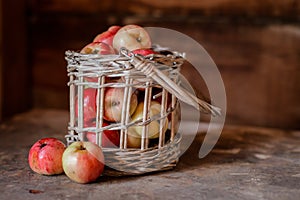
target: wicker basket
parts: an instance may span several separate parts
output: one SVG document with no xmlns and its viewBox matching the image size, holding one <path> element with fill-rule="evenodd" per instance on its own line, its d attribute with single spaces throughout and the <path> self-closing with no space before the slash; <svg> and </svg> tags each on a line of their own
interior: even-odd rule
<svg viewBox="0 0 300 200">
<path fill-rule="evenodd" d="M 180 144 L 181 136 L 176 129 L 179 117 L 176 113 L 180 104 L 177 98 L 151 77 L 151 70 L 146 71 L 140 70 L 143 65 L 148 65 L 144 69 L 150 66 L 164 75 L 174 84 L 179 84 L 178 80 L 180 68 L 184 61 L 184 55 L 177 52 L 155 49 L 162 53 L 151 55 L 145 57 L 133 54 L 123 49 L 119 55 L 107 55 L 83 54 L 72 51 L 66 51 L 67 68 L 69 77 L 70 101 L 70 120 L 66 137 L 68 145 L 75 141 L 84 141 L 87 139 L 85 134 L 89 131 L 96 134 L 96 142 L 103 150 L 105 157 L 105 162 L 107 166 L 105 174 L 115 176 L 133 174 L 142 174 L 150 172 L 172 169 L 178 161 L 180 152 Z M 106 88 L 122 88 L 124 91 L 121 119 L 106 126 L 102 127 L 104 120 L 103 116 L 104 108 L 104 96 Z M 88 88 L 94 88 L 97 92 L 95 123 L 92 125 L 85 123 L 84 102 L 84 91 Z M 138 91 L 139 100 L 144 103 L 143 113 L 148 113 L 144 114 L 142 120 L 138 120 L 134 121 L 130 119 L 130 104 L 131 96 L 134 91 Z M 103 132 L 108 130 L 117 130 L 120 135 L 120 143 L 118 147 L 102 147 L 102 136 Z M 130 133 L 129 129 L 134 126 L 138 126 L 142 127 L 141 144 L 139 148 L 128 148 L 127 143 L 128 137 Z M 160 129 L 158 138 L 154 139 L 149 139 L 149 124 L 154 121 L 159 122 Z M 148 114 L 152 100 L 160 99 L 160 113 L 152 116 Z M 138 59 L 142 63 L 133 63 L 132 58 Z M 164 131 L 164 127 L 167 121 L 167 131 Z M 137 69 L 138 64 L 140 68 Z"/>
<path fill-rule="evenodd" d="M 66 137 L 68 145 L 75 141 L 85 141 L 87 132 L 93 132 L 96 138 L 95 143 L 102 147 L 105 157 L 106 169 L 104 173 L 108 175 L 118 176 L 123 175 L 142 174 L 152 172 L 165 170 L 174 168 L 179 159 L 181 134 L 177 133 L 180 114 L 179 100 L 191 105 L 200 111 L 214 115 L 220 115 L 220 110 L 206 102 L 199 99 L 179 86 L 179 82 L 180 68 L 184 62 L 184 54 L 177 52 L 164 49 L 157 46 L 154 50 L 161 53 L 147 56 L 142 56 L 134 54 L 126 49 L 121 49 L 119 55 L 109 55 L 83 54 L 72 51 L 67 51 L 66 55 L 68 75 L 70 79 L 68 84 L 70 89 L 70 120 Z M 123 90 L 121 114 L 119 119 L 104 126 L 105 98 L 105 91 L 109 88 L 118 88 Z M 97 91 L 94 121 L 93 125 L 86 123 L 86 116 L 84 102 L 84 91 L 90 88 Z M 131 97 L 134 91 L 138 91 L 139 102 L 143 102 L 143 119 L 135 120 L 130 119 L 132 114 L 130 110 Z M 105 131 L 118 131 L 119 135 L 119 146 L 106 148 L 103 144 L 102 137 Z M 140 127 L 142 131 L 138 139 L 140 143 L 139 147 L 132 148 L 128 146 L 132 127 Z M 149 127 L 154 122 L 159 123 L 159 130 L 157 138 L 153 138 L 149 135 L 151 131 Z M 153 102 L 159 100 L 159 112 L 152 115 L 150 109 Z"/>
</svg>

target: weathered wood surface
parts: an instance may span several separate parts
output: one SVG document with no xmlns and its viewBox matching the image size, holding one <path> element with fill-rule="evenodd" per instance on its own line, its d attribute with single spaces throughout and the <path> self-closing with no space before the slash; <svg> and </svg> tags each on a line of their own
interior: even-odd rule
<svg viewBox="0 0 300 200">
<path fill-rule="evenodd" d="M 248 0 L 247 2 L 239 0 L 195 0 L 191 1 L 173 0 L 154 0 L 150 1 L 146 0 L 101 0 L 101 2 L 94 0 L 51 0 L 45 1 L 29 0 L 30 8 L 38 12 L 77 12 L 94 14 L 107 13 L 111 15 L 116 15 L 121 17 L 125 14 L 131 13 L 131 14 L 162 16 L 170 14 L 174 16 L 179 15 L 184 16 L 188 14 L 199 14 L 211 16 L 216 15 L 244 16 L 283 17 L 291 18 L 299 16 L 300 10 L 300 3 L 296 0 L 275 1 L 269 0 L 264 1 L 256 0 Z"/>
<path fill-rule="evenodd" d="M 2 101 L 2 96 L 3 84 L 1 80 L 0 83 L 0 122 L 1 122 L 3 117 L 2 114 L 2 106 L 3 108 Z M 0 15 L 0 47 L 2 47 L 3 41 L 2 27 L 3 19 L 2 15 Z M 3 66 L 3 53 L 1 48 L 0 51 L 0 77 L 3 77 L 2 73 L 4 72 L 2 72 Z M 0 10 L 2 10 L 2 3 L 0 3 Z"/>
<path fill-rule="evenodd" d="M 300 55 L 300 26 L 293 24 L 264 24 L 251 26 L 243 24 L 233 24 L 226 26 L 220 24 L 216 26 L 200 26 L 194 29 L 192 24 L 179 30 L 196 39 L 205 48 L 212 58 L 220 71 L 225 86 L 227 99 L 227 122 L 233 124 L 243 124 L 284 128 L 300 128 L 300 106 L 299 102 L 300 96 L 300 67 L 299 63 Z M 203 89 L 194 77 L 193 73 L 186 71 L 187 78 L 201 91 Z"/>
<path fill-rule="evenodd" d="M 227 117 L 228 122 L 234 124 L 243 124 L 284 128 L 300 128 L 300 107 L 299 102 L 300 96 L 300 70 L 299 66 L 300 52 L 300 26 L 296 24 L 259 23 L 251 25 L 246 22 L 237 23 L 233 21 L 225 22 L 217 20 L 176 22 L 158 21 L 153 21 L 133 16 L 128 23 L 142 24 L 149 26 L 165 27 L 176 30 L 193 38 L 204 47 L 216 64 L 221 74 L 225 86 L 228 104 Z M 94 24 L 102 24 L 100 20 L 79 19 L 75 22 L 75 18 L 62 20 L 58 17 L 48 21 L 39 21 L 33 25 L 33 35 L 35 39 L 32 43 L 33 51 L 32 58 L 34 107 L 67 108 L 68 96 L 66 65 L 63 52 L 67 49 L 78 50 L 91 41 L 98 31 Z M 186 77 L 197 90 L 205 93 L 205 83 L 201 82 L 201 76 L 195 77 L 195 71 L 182 67 L 182 71 Z M 43 39 L 55 36 L 58 43 L 48 42 Z M 188 57 L 198 58 L 197 52 L 188 51 Z M 176 40 L 179 52 L 184 42 Z M 166 43 L 174 43 L 174 38 L 170 37 Z M 86 30 L 77 30 L 84 23 Z M 47 26 L 57 27 L 45 32 Z M 59 33 L 64 29 L 64 34 Z"/>
<path fill-rule="evenodd" d="M 24 16 L 24 12 L 26 5 L 25 1 L 19 1 L 15 0 L 9 1 L 0 0 L 1 5 L 0 10 L 1 39 L 0 46 L 0 79 L 1 83 L 0 96 L 1 100 L 0 101 L 0 114 L 3 118 L 12 116 L 17 113 L 25 111 L 31 107 L 31 97 L 27 94 L 30 94 L 31 80 L 31 71 L 29 70 L 28 47 L 27 39 L 28 33 L 26 18 Z"/>
<path fill-rule="evenodd" d="M 205 158 L 199 159 L 197 155 L 203 136 L 200 130 L 192 145 L 182 157 L 177 167 L 171 171 L 139 176 L 117 178 L 107 177 L 101 177 L 96 183 L 83 185 L 72 182 L 65 175 L 53 176 L 42 176 L 32 172 L 27 163 L 27 156 L 30 146 L 37 140 L 43 137 L 53 136 L 63 140 L 67 125 L 68 113 L 64 111 L 54 110 L 33 110 L 33 111 L 15 116 L 14 118 L 0 125 L 0 199 L 12 199 L 16 200 L 37 199 L 123 199 L 193 199 L 197 200 L 204 199 L 244 199 L 248 200 L 267 199 L 279 200 L 290 199 L 297 199 L 300 195 L 300 131 L 286 131 L 282 130 L 240 126 L 225 126 L 220 139 L 212 152 Z"/>
<path fill-rule="evenodd" d="M 1 37 L 6 38 L 2 42 L 3 48 L 2 52 L 1 93 L 1 114 L 6 116 L 34 107 L 67 109 L 68 103 L 68 94 L 66 68 L 64 57 L 65 50 L 78 50 L 88 43 L 100 32 L 104 31 L 112 24 L 136 23 L 142 25 L 147 25 L 174 28 L 193 37 L 206 48 L 220 69 L 224 80 L 228 99 L 228 122 L 235 124 L 247 124 L 263 126 L 286 128 L 300 128 L 299 122 L 300 118 L 299 109 L 300 74 L 299 70 L 300 40 L 299 16 L 300 4 L 298 0 L 274 1 L 250 0 L 246 2 L 238 0 L 201 0 L 193 1 L 171 0 L 164 1 L 128 0 L 103 1 L 93 0 L 29 0 L 15 6 L 16 1 L 2 1 L 3 32 Z M 11 7 L 15 7 L 14 12 L 9 12 Z M 178 46 L 183 45 L 178 41 Z"/>
</svg>

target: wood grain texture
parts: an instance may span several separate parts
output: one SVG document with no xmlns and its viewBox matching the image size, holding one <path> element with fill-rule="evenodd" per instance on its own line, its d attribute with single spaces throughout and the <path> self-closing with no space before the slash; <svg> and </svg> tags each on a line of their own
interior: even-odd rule
<svg viewBox="0 0 300 200">
<path fill-rule="evenodd" d="M 227 118 L 229 123 L 246 123 L 267 126 L 291 128 L 299 128 L 300 114 L 299 94 L 300 90 L 300 70 L 299 66 L 300 44 L 300 30 L 299 26 L 289 25 L 267 25 L 262 27 L 247 27 L 239 26 L 225 31 L 219 39 L 212 37 L 209 44 L 205 43 L 206 38 L 210 38 L 209 34 L 202 40 L 204 45 L 211 54 L 220 70 L 226 87 L 228 107 L 228 116 Z"/>
<path fill-rule="evenodd" d="M 238 0 L 196 0 L 192 1 L 170 0 L 163 1 L 157 0 L 150 1 L 146 0 L 133 0 L 135 1 L 128 0 L 124 2 L 123 0 L 118 0 L 120 1 L 116 1 L 117 9 L 120 13 L 125 12 L 129 12 L 144 15 L 150 14 L 154 15 L 158 15 L 173 14 L 174 16 L 178 15 L 195 14 L 199 14 L 211 16 L 216 15 L 239 16 L 247 16 L 278 17 L 278 16 L 290 18 L 291 17 L 299 17 L 300 9 L 300 3 L 296 0 L 290 0 L 282 1 L 278 0 L 274 1 L 270 0 L 263 1 L 255 0 L 242 1 Z"/>
<path fill-rule="evenodd" d="M 300 48 L 300 29 L 298 24 L 287 23 L 283 24 L 277 23 L 258 23 L 238 22 L 225 19 L 212 20 L 205 18 L 201 20 L 173 21 L 141 18 L 137 17 L 129 17 L 124 19 L 124 23 L 128 22 L 150 26 L 158 26 L 173 29 L 183 33 L 193 38 L 206 49 L 220 70 L 224 82 L 227 95 L 227 123 L 236 124 L 246 124 L 286 128 L 299 128 L 300 114 L 299 106 L 300 82 L 299 62 Z M 65 68 L 64 51 L 68 49 L 76 50 L 81 48 L 90 41 L 99 32 L 106 29 L 95 28 L 92 23 L 101 23 L 95 20 L 85 24 L 86 31 L 76 31 L 76 27 L 82 22 L 88 22 L 88 19 L 83 19 L 74 24 L 71 18 L 55 25 L 56 20 L 35 24 L 34 32 L 33 55 L 34 105 L 38 107 L 46 107 L 67 108 L 67 78 Z M 183 72 L 195 87 L 197 92 L 208 96 L 207 89 L 201 77 L 195 78 L 192 69 L 183 68 Z M 52 76 L 44 77 L 40 74 L 46 74 L 49 69 L 55 70 L 55 82 Z M 55 37 L 57 42 L 47 42 L 43 38 Z M 55 27 L 51 32 L 43 30 L 47 25 Z M 179 49 L 184 44 L 176 40 Z M 62 35 L 57 34 L 61 28 L 65 31 Z M 197 59 L 197 55 L 192 53 L 188 55 Z"/>
<path fill-rule="evenodd" d="M 204 159 L 199 159 L 198 152 L 205 133 L 205 124 L 201 124 L 199 132 L 190 147 L 181 157 L 178 165 L 174 170 L 140 176 L 131 176 L 118 178 L 103 176 L 98 179 L 95 183 L 84 185 L 73 182 L 66 175 L 50 176 L 43 176 L 35 173 L 30 169 L 27 161 L 28 151 L 35 141 L 43 137 L 55 137 L 64 141 L 69 113 L 65 111 L 36 109 L 15 117 L 0 126 L 0 199 L 11 199 L 18 200 L 37 199 L 41 200 L 52 199 L 83 199 L 92 200 L 101 198 L 109 200 L 121 199 L 125 200 L 138 199 L 156 199 L 160 200 L 171 199 L 185 199 L 198 200 L 213 199 L 252 200 L 257 198 L 278 200 L 287 199 L 293 199 L 300 195 L 299 166 L 300 147 L 299 149 L 300 131 L 286 131 L 279 129 L 272 129 L 260 127 L 242 126 L 225 126 L 221 136 L 213 150 Z"/>
<path fill-rule="evenodd" d="M 26 5 L 24 1 L 11 0 L 13 1 L 1 1 L 2 5 L 1 16 L 2 14 L 2 43 L 1 47 L 2 51 L 2 75 L 1 79 L 2 83 L 2 116 L 6 118 L 20 112 L 23 112 L 30 108 L 31 104 L 30 81 L 30 76 L 31 78 L 28 56 L 27 20 L 24 16 L 26 9 Z"/>
<path fill-rule="evenodd" d="M 277 0 L 276 1 L 268 0 L 264 1 L 256 0 L 240 1 L 242 0 L 195 0 L 191 1 L 173 0 L 151 0 L 153 1 L 145 0 L 113 0 L 115 1 L 107 0 L 60 0 L 29 0 L 29 6 L 32 11 L 41 13 L 46 12 L 82 13 L 91 14 L 102 13 L 106 13 L 110 15 L 116 15 L 123 16 L 130 13 L 132 14 L 161 16 L 165 16 L 171 13 L 174 17 L 177 15 L 198 14 L 211 16 L 216 15 L 243 16 L 284 17 L 290 18 L 299 17 L 300 9 L 300 3 L 296 0 L 287 0 L 283 1 Z"/>
<path fill-rule="evenodd" d="M 105 0 L 100 0 L 102 1 L 96 0 L 28 0 L 28 4 L 30 9 L 34 12 L 38 12 L 42 14 L 44 12 L 49 12 L 80 13 L 91 13 L 107 11 L 113 5 L 113 1 Z"/>
<path fill-rule="evenodd" d="M 3 17 L 1 13 L 0 16 L 0 122 L 1 122 L 3 117 L 2 114 L 3 116 L 2 110 L 3 104 L 2 106 L 3 92 L 2 94 L 3 86 L 3 81 L 2 83 L 3 77 L 2 71 L 3 69 L 3 54 L 2 45 L 3 47 L 2 40 L 3 40 L 2 27 Z M 2 1 L 0 1 L 0 9 L 2 12 Z"/>
<path fill-rule="evenodd" d="M 185 23 L 151 22 L 144 26 L 157 26 L 171 28 L 187 35 L 195 39 L 198 43 L 204 47 L 216 64 L 222 76 L 226 90 L 227 100 L 227 115 L 226 122 L 233 124 L 248 124 L 264 126 L 287 128 L 299 128 L 300 114 L 299 94 L 300 90 L 300 67 L 299 63 L 300 55 L 300 28 L 298 24 L 280 24 L 274 23 L 254 24 L 250 25 L 242 23 L 227 23 L 211 22 L 210 21 L 199 23 Z M 195 78 L 196 74 L 190 68 L 186 69 L 181 69 L 187 78 L 200 94 L 202 91 L 207 97 L 208 95 L 204 81 L 199 77 Z M 189 52 L 190 57 L 197 59 L 197 53 Z M 176 40 L 178 47 L 185 45 L 180 41 Z"/>
<path fill-rule="evenodd" d="M 6 98 L 1 98 L 2 105 L 6 105 L 7 109 L 2 108 L 2 113 L 16 113 L 22 111 L 31 106 L 40 107 L 67 109 L 68 88 L 66 86 L 67 78 L 65 68 L 64 54 L 65 50 L 78 50 L 93 39 L 97 34 L 105 30 L 112 24 L 120 24 L 135 23 L 146 26 L 157 26 L 175 29 L 192 37 L 205 47 L 219 68 L 225 83 L 228 105 L 227 122 L 234 124 L 247 124 L 288 128 L 299 128 L 300 114 L 298 101 L 300 92 L 299 76 L 299 27 L 300 5 L 298 0 L 274 1 L 268 0 L 264 1 L 254 0 L 245 1 L 235 0 L 197 0 L 193 1 L 171 0 L 160 1 L 132 0 L 98 0 L 29 0 L 25 7 L 24 2 L 15 7 L 12 13 L 7 9 L 1 14 L 6 16 L 3 33 L 5 51 L 2 58 L 3 67 L 1 80 L 7 84 L 2 92 Z M 196 80 L 192 78 L 191 71 L 187 70 L 183 71 L 191 80 L 199 93 L 207 94 L 207 90 L 200 77 Z M 7 8 L 16 6 L 16 1 L 6 1 Z M 16 82 L 23 82 L 19 90 L 8 95 L 9 91 L 16 91 Z M 10 60 L 17 54 L 17 59 Z M 55 73 L 49 73 L 50 69 Z"/>
</svg>

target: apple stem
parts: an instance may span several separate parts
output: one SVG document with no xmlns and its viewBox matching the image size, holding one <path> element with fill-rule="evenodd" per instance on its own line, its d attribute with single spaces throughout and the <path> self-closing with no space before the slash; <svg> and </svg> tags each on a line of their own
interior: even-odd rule
<svg viewBox="0 0 300 200">
<path fill-rule="evenodd" d="M 43 148 L 44 147 L 48 144 L 45 143 L 41 144 L 41 148 Z"/>
<path fill-rule="evenodd" d="M 86 148 L 85 147 L 81 145 L 79 149 L 80 150 L 85 150 Z"/>
</svg>

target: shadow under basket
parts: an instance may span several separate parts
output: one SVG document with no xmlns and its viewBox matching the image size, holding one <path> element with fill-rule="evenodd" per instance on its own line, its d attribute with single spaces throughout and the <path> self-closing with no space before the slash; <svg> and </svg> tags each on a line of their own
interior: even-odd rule
<svg viewBox="0 0 300 200">
<path fill-rule="evenodd" d="M 159 171 L 168 170 L 174 168 L 179 160 L 181 135 L 177 132 L 180 119 L 180 105 L 176 96 L 153 78 L 153 71 L 157 72 L 172 85 L 179 85 L 179 80 L 180 68 L 184 61 L 183 54 L 176 52 L 156 49 L 161 54 L 154 54 L 146 56 L 135 55 L 128 51 L 122 52 L 118 55 L 107 55 L 83 54 L 72 51 L 66 51 L 67 68 L 69 77 L 70 105 L 70 119 L 66 139 L 68 145 L 76 141 L 90 141 L 87 134 L 92 132 L 94 136 L 94 142 L 102 148 L 104 154 L 106 167 L 104 171 L 104 175 L 113 176 L 136 175 Z M 122 90 L 120 116 L 116 117 L 116 120 L 108 121 L 106 115 L 106 92 L 112 88 Z M 107 131 L 117 131 L 119 136 L 117 144 L 105 146 L 104 142 Z M 138 119 L 132 119 L 136 111 L 131 112 L 132 95 L 135 95 L 137 100 L 137 108 L 142 103 L 142 117 Z M 130 138 L 134 135 L 138 141 L 139 146 L 130 146 Z M 94 101 L 95 105 L 87 112 L 88 101 Z M 87 99 L 87 90 L 92 91 L 93 100 Z M 153 104 L 160 107 L 155 112 L 151 110 Z M 153 133 L 154 123 L 158 131 Z M 139 135 L 135 132 L 132 130 L 140 130 Z M 138 60 L 139 62 L 132 62 Z"/>
</svg>

